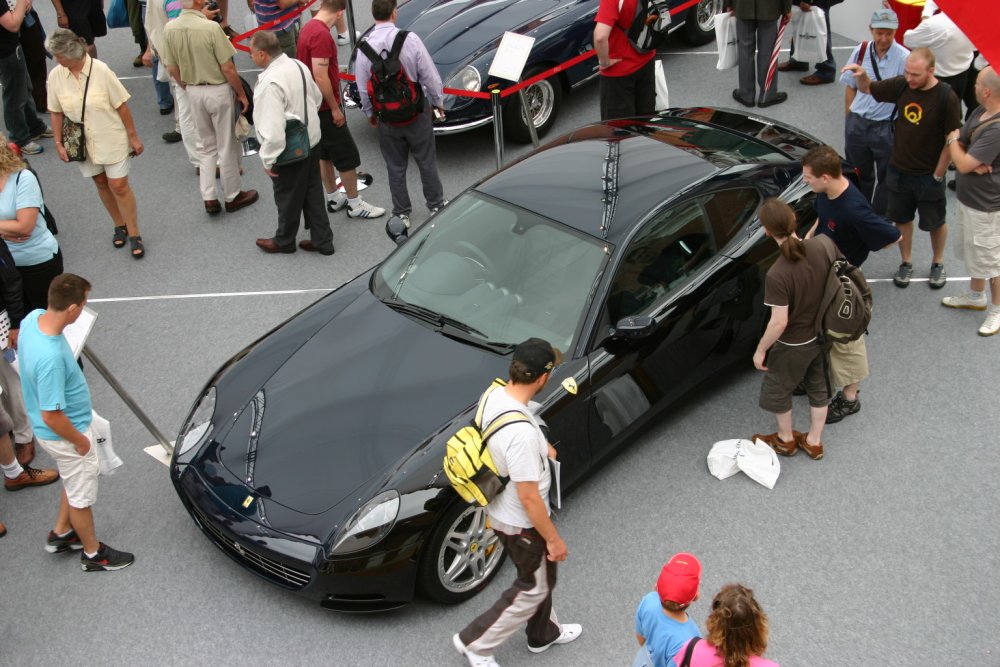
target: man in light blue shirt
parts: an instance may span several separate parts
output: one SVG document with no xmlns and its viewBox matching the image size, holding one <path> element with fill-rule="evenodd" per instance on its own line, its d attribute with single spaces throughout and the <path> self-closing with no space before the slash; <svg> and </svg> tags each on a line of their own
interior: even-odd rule
<svg viewBox="0 0 1000 667">
<path fill-rule="evenodd" d="M 845 152 L 847 161 L 859 170 L 859 188 L 879 215 L 885 216 L 887 205 L 887 194 L 884 183 L 894 138 L 893 128 L 896 106 L 892 103 L 878 103 L 870 94 L 858 92 L 856 80 L 849 71 L 839 79 L 845 84 Z M 853 50 L 849 62 L 861 65 L 873 80 L 882 80 L 902 75 L 909 51 L 894 40 L 899 19 L 891 9 L 880 9 L 873 14 L 870 26 L 872 42 L 864 42 Z"/>
<path fill-rule="evenodd" d="M 53 553 L 81 550 L 81 567 L 85 572 L 117 570 L 129 566 L 134 560 L 133 554 L 117 551 L 96 539 L 92 509 L 97 497 L 99 464 L 91 429 L 92 411 L 90 393 L 86 380 L 63 333 L 66 328 L 78 319 L 86 304 L 91 284 L 79 276 L 64 273 L 55 277 L 49 286 L 47 310 L 34 310 L 22 320 L 18 344 L 23 394 L 27 411 L 39 443 L 56 462 L 64 488 L 55 527 L 48 535 L 46 551 Z"/>
</svg>

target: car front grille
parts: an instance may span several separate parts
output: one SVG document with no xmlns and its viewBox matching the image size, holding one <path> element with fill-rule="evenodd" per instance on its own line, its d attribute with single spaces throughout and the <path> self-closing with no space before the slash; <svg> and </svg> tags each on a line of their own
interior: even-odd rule
<svg viewBox="0 0 1000 667">
<path fill-rule="evenodd" d="M 215 542 L 220 547 L 230 555 L 258 574 L 278 584 L 297 590 L 302 588 L 308 584 L 311 578 L 308 572 L 289 566 L 263 555 L 227 536 L 212 522 L 207 518 L 199 508 L 192 503 L 191 507 L 198 523 Z"/>
</svg>

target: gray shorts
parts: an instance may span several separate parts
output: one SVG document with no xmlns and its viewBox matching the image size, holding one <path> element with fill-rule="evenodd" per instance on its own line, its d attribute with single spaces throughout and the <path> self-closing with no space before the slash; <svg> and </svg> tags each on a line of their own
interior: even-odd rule
<svg viewBox="0 0 1000 667">
<path fill-rule="evenodd" d="M 792 409 L 793 392 L 800 382 L 804 384 L 810 405 L 814 407 L 825 407 L 830 400 L 824 368 L 824 349 L 815 342 L 796 346 L 783 344 L 779 341 L 770 349 L 765 362 L 768 369 L 761 386 L 759 404 L 762 409 L 775 414 L 785 413 Z"/>
</svg>

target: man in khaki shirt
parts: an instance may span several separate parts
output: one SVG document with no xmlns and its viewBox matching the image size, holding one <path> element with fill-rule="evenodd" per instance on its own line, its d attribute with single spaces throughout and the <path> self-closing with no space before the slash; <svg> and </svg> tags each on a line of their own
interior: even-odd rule
<svg viewBox="0 0 1000 667">
<path fill-rule="evenodd" d="M 211 215 L 219 214 L 221 207 L 217 197 L 214 170 L 219 165 L 227 212 L 233 212 L 257 202 L 258 194 L 255 190 L 241 191 L 240 164 L 241 151 L 235 135 L 236 99 L 244 111 L 250 106 L 232 59 L 236 52 L 220 26 L 201 13 L 206 0 L 181 0 L 183 10 L 177 18 L 167 24 L 164 30 L 162 60 L 171 76 L 188 94 L 199 140 L 200 186 L 206 210 Z"/>
</svg>

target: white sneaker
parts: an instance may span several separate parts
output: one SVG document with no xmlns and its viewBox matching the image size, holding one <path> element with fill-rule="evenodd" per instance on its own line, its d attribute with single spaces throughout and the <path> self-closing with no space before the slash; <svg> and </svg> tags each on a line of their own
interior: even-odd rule
<svg viewBox="0 0 1000 667">
<path fill-rule="evenodd" d="M 336 191 L 331 199 L 328 195 L 327 202 L 327 210 L 330 212 L 336 212 L 341 210 L 348 205 L 348 197 L 342 192 Z"/>
<path fill-rule="evenodd" d="M 385 214 L 385 209 L 381 207 L 375 206 L 365 201 L 359 197 L 358 205 L 354 206 L 348 205 L 347 213 L 350 218 L 375 218 L 380 217 Z"/>
<path fill-rule="evenodd" d="M 30 141 L 20 147 L 20 149 L 22 154 L 30 155 L 34 155 L 42 153 L 45 149 L 43 147 L 34 141 Z"/>
<path fill-rule="evenodd" d="M 996 307 L 992 307 L 983 324 L 979 329 L 978 332 L 980 336 L 991 336 L 1000 332 L 1000 308 Z"/>
<path fill-rule="evenodd" d="M 454 634 L 452 639 L 454 647 L 459 653 L 467 658 L 471 667 L 500 667 L 492 656 L 483 656 L 470 652 L 462 642 L 458 634 Z"/>
<path fill-rule="evenodd" d="M 545 651 L 552 646 L 558 644 L 566 644 L 571 642 L 578 638 L 582 632 L 582 625 L 578 624 L 561 624 L 561 634 L 552 642 L 546 645 L 539 647 L 528 646 L 529 651 L 536 653 L 540 653 Z"/>
<path fill-rule="evenodd" d="M 342 34 L 337 34 L 336 39 L 336 44 L 339 46 L 346 46 L 350 44 L 349 32 Z M 360 39 L 361 33 L 356 31 L 356 39 Z"/>
<path fill-rule="evenodd" d="M 429 208 L 430 214 L 433 215 L 440 211 L 441 209 L 449 204 L 449 200 L 444 199 L 440 205 L 433 207 Z"/>
<path fill-rule="evenodd" d="M 973 298 L 971 292 L 967 292 L 961 295 L 945 297 L 942 300 L 942 305 L 953 308 L 968 309 L 981 311 L 986 310 L 987 304 L 986 294 L 982 292 L 979 299 Z"/>
</svg>

